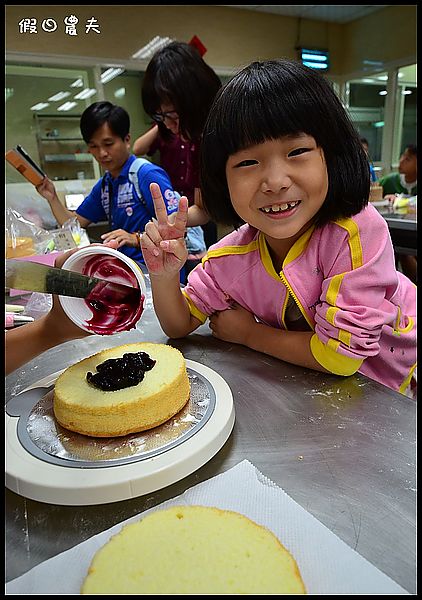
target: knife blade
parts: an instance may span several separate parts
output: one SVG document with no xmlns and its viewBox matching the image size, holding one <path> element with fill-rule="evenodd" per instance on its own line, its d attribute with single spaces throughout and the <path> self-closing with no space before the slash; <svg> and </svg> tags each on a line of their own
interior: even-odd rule
<svg viewBox="0 0 422 600">
<path fill-rule="evenodd" d="M 41 292 L 88 299 L 95 289 L 95 295 L 101 294 L 101 298 L 108 301 L 116 302 L 135 301 L 141 298 L 141 290 L 130 286 L 84 275 L 76 272 L 33 262 L 10 259 L 6 259 L 6 287 L 10 288 L 36 292 Z"/>
</svg>

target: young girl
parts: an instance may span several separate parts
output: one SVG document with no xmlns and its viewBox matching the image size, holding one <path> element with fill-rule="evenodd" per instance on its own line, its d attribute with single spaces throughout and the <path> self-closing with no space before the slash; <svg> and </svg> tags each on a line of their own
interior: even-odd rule
<svg viewBox="0 0 422 600">
<path fill-rule="evenodd" d="M 150 275 L 155 309 L 163 329 L 169 337 L 182 337 L 193 331 L 208 318 L 213 335 L 228 342 L 241 344 L 296 365 L 345 376 L 358 371 L 398 391 L 406 393 L 416 366 L 416 287 L 395 268 L 393 250 L 386 222 L 373 206 L 367 205 L 369 190 L 369 171 L 367 158 L 358 136 L 330 84 L 321 75 L 293 61 L 281 60 L 253 63 L 237 74 L 218 94 L 205 126 L 202 150 L 202 192 L 205 207 L 215 221 L 235 226 L 235 230 L 210 248 L 202 263 L 191 272 L 186 288 L 180 291 L 178 273 L 187 257 L 183 237 L 186 220 L 187 200 L 182 198 L 174 224 L 170 224 L 158 186 L 151 184 L 158 224 L 148 223 L 142 239 L 142 248 Z"/>
<path fill-rule="evenodd" d="M 199 159 L 202 131 L 211 105 L 221 85 L 219 77 L 205 61 L 199 51 L 193 45 L 178 41 L 174 41 L 155 53 L 147 67 L 142 86 L 142 99 L 144 110 L 156 124 L 134 142 L 133 150 L 136 155 L 148 154 L 152 156 L 159 150 L 161 167 L 167 172 L 174 187 L 180 194 L 187 196 L 191 207 L 189 214 L 189 225 L 203 225 L 207 247 L 217 241 L 217 231 L 215 223 L 209 222 L 209 216 L 199 209 L 200 204 L 199 183 Z"/>
</svg>

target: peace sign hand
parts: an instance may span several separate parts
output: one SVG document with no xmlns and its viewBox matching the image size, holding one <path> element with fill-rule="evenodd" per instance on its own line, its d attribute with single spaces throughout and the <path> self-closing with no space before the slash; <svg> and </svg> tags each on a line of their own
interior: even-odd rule
<svg viewBox="0 0 422 600">
<path fill-rule="evenodd" d="M 141 248 L 145 262 L 150 274 L 163 276 L 172 276 L 179 272 L 186 260 L 188 254 L 184 237 L 186 228 L 188 209 L 188 199 L 184 196 L 180 197 L 179 206 L 174 219 L 170 220 L 159 185 L 151 182 L 150 188 L 156 216 L 156 220 L 148 223 L 141 237 Z"/>
</svg>

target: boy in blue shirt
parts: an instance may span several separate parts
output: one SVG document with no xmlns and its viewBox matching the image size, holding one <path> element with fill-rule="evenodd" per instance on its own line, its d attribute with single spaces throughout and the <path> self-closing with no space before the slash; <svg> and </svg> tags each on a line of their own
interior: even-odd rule
<svg viewBox="0 0 422 600">
<path fill-rule="evenodd" d="M 61 225 L 70 218 L 76 217 L 84 229 L 92 222 L 108 221 L 110 230 L 101 236 L 104 242 L 116 240 L 119 250 L 137 262 L 144 263 L 140 246 L 140 234 L 144 231 L 146 223 L 156 216 L 149 186 L 152 181 L 158 183 L 164 197 L 168 214 L 176 211 L 180 195 L 174 191 L 167 174 L 162 168 L 144 159 L 137 159 L 130 151 L 130 121 L 128 113 L 121 107 L 114 105 L 109 102 L 96 102 L 88 107 L 81 116 L 80 127 L 83 139 L 87 143 L 89 151 L 105 171 L 104 175 L 96 184 L 75 212 L 69 210 L 59 201 L 53 182 L 46 177 L 36 189 L 49 203 L 56 220 Z"/>
</svg>

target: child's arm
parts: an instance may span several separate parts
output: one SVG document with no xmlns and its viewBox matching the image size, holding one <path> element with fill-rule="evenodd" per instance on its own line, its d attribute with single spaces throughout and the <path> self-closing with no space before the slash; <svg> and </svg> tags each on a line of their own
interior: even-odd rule
<svg viewBox="0 0 422 600">
<path fill-rule="evenodd" d="M 329 372 L 317 362 L 311 351 L 310 341 L 315 332 L 289 331 L 279 329 L 257 322 L 251 313 L 235 303 L 232 308 L 214 313 L 210 318 L 210 327 L 214 336 L 225 341 L 241 344 L 255 350 L 296 365 L 324 372 Z"/>
<path fill-rule="evenodd" d="M 180 288 L 179 273 L 187 258 L 187 251 L 184 236 L 186 228 L 188 203 L 187 198 L 182 195 L 175 218 L 170 222 L 162 195 L 158 184 L 152 183 L 150 187 L 155 209 L 156 221 L 148 223 L 141 237 L 141 246 L 144 259 L 150 275 L 154 308 L 163 330 L 168 336 L 173 338 L 182 337 L 193 331 L 201 324 L 199 320 L 192 316 Z"/>
</svg>

